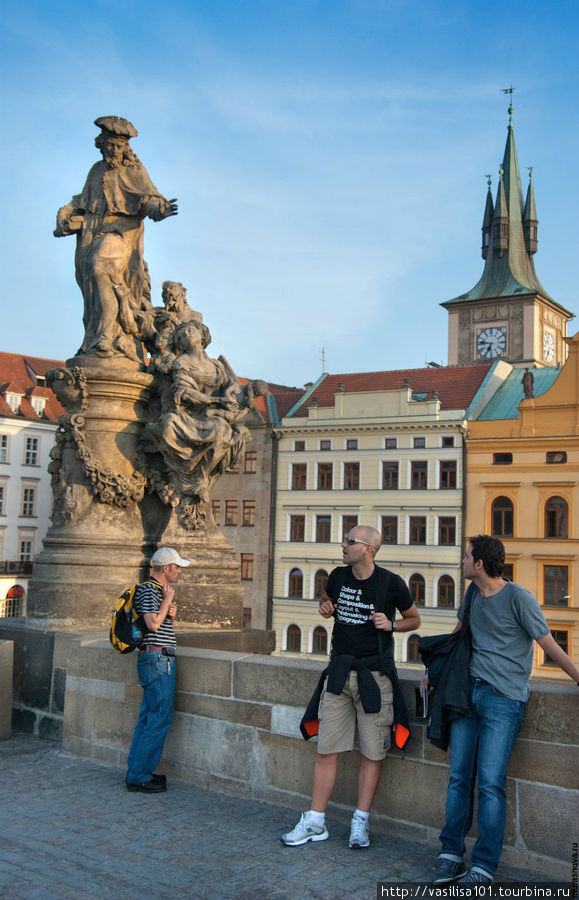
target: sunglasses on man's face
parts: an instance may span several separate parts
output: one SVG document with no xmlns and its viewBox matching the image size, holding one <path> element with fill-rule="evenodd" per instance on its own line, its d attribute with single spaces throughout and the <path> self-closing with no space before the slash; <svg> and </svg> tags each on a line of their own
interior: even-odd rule
<svg viewBox="0 0 579 900">
<path fill-rule="evenodd" d="M 349 536 L 345 538 L 344 537 L 344 542 L 349 545 L 354 545 L 352 544 L 359 543 L 367 546 L 371 546 L 369 542 L 367 542 L 357 539 L 356 539 Z"/>
</svg>

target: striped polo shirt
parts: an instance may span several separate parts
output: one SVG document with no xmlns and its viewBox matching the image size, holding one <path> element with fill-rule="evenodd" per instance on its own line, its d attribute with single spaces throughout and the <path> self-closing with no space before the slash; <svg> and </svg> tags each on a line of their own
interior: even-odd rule
<svg viewBox="0 0 579 900">
<path fill-rule="evenodd" d="M 135 592 L 134 603 L 136 609 L 139 614 L 152 613 L 157 613 L 162 603 L 162 586 L 159 582 L 153 579 L 140 585 Z M 152 645 L 175 650 L 176 642 L 172 620 L 168 616 L 156 632 L 150 631 L 145 634 L 141 647 Z"/>
</svg>

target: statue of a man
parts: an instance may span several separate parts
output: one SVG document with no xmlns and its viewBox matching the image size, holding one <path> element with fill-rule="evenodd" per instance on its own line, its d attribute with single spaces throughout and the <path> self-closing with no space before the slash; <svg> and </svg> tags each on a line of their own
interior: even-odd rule
<svg viewBox="0 0 579 900">
<path fill-rule="evenodd" d="M 150 323 L 153 312 L 150 296 L 150 280 L 143 252 L 144 217 L 158 221 L 178 213 L 176 199 L 167 200 L 158 191 L 150 179 L 146 170 L 130 146 L 129 139 L 137 136 L 138 132 L 128 120 L 115 116 L 97 118 L 94 123 L 102 130 L 94 142 L 104 158 L 91 168 L 82 192 L 58 211 L 55 237 L 77 234 L 76 277 L 84 298 L 84 317 L 85 337 L 78 354 L 105 356 L 122 356 L 137 360 L 143 355 L 140 342 L 144 325 Z"/>
</svg>

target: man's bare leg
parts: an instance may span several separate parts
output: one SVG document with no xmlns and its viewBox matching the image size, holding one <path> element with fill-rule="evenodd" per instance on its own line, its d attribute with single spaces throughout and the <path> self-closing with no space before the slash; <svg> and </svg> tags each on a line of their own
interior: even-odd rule
<svg viewBox="0 0 579 900">
<path fill-rule="evenodd" d="M 369 813 L 378 787 L 382 769 L 383 760 L 371 760 L 363 756 L 359 772 L 357 808 L 361 811 Z"/>
<path fill-rule="evenodd" d="M 331 754 L 318 754 L 316 759 L 313 782 L 311 810 L 324 814 L 336 781 L 338 761 L 338 753 Z"/>
</svg>

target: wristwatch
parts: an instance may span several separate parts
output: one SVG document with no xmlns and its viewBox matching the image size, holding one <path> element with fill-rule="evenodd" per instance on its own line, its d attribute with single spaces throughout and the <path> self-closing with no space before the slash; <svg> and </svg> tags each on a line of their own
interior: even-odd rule
<svg viewBox="0 0 579 900">
<path fill-rule="evenodd" d="M 392 621 L 392 630 L 394 633 L 397 629 L 397 625 L 396 621 Z"/>
</svg>

